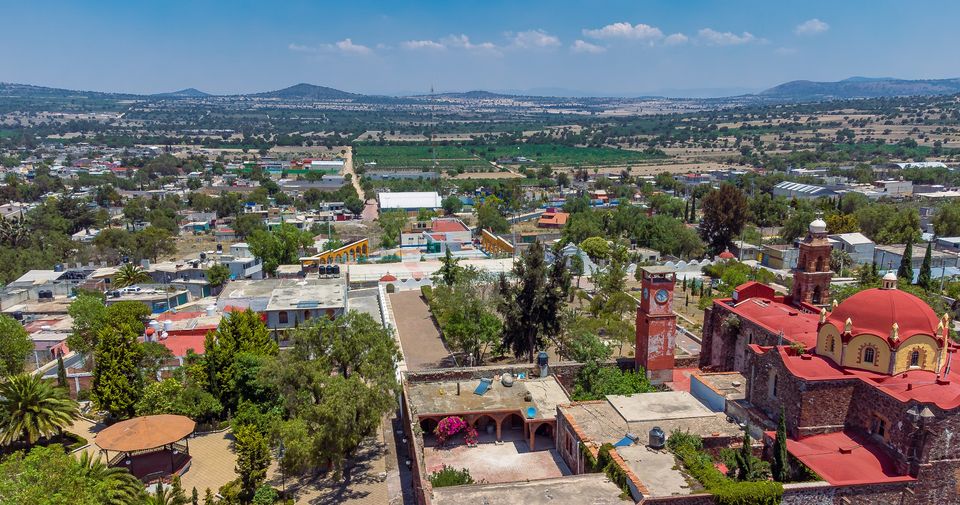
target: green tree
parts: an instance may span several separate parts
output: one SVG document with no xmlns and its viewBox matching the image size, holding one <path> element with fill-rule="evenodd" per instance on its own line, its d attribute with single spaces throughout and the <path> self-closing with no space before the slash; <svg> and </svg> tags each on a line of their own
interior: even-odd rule
<svg viewBox="0 0 960 505">
<path fill-rule="evenodd" d="M 504 202 L 495 196 L 488 196 L 476 209 L 478 228 L 489 230 L 496 234 L 506 233 L 510 231 L 510 224 L 504 216 Z"/>
<path fill-rule="evenodd" d="M 629 395 L 639 393 L 652 392 L 656 390 L 646 377 L 645 371 L 641 369 L 637 371 L 623 371 L 614 366 L 604 366 L 594 362 L 587 362 L 577 375 L 572 396 L 575 401 L 601 400 L 610 395 Z"/>
<path fill-rule="evenodd" d="M 46 438 L 58 434 L 78 416 L 78 405 L 66 395 L 65 390 L 53 386 L 36 375 L 22 373 L 8 377 L 6 381 L 0 384 L 0 443 L 7 445 L 19 441 L 32 445 L 42 438 Z"/>
<path fill-rule="evenodd" d="M 913 256 L 913 242 L 911 237 L 906 243 L 899 267 L 897 273 L 897 277 L 901 279 L 904 284 L 912 284 L 913 278 L 912 258 Z"/>
<path fill-rule="evenodd" d="M 441 261 L 441 266 L 435 274 L 446 286 L 453 286 L 461 275 L 464 269 L 458 265 L 459 259 L 453 258 L 450 249 L 447 247 L 444 258 Z"/>
<path fill-rule="evenodd" d="M 368 314 L 352 311 L 336 319 L 316 318 L 292 333 L 293 349 L 284 353 L 260 374 L 274 384 L 288 419 L 279 430 L 288 452 L 281 463 L 287 471 L 302 471 L 329 463 L 338 474 L 342 470 L 344 462 L 356 449 L 362 440 L 378 428 L 382 415 L 396 408 L 396 394 L 398 390 L 394 367 L 400 356 L 392 333 Z"/>
<path fill-rule="evenodd" d="M 774 458 L 771 467 L 774 480 L 781 482 L 788 482 L 791 472 L 787 447 L 787 441 L 785 412 L 782 406 L 781 408 L 774 448 Z"/>
<path fill-rule="evenodd" d="M 752 444 L 749 432 L 749 426 L 744 429 L 744 432 L 741 447 L 736 456 L 736 474 L 738 480 L 752 480 L 755 471 L 753 463 L 754 459 L 751 448 Z"/>
<path fill-rule="evenodd" d="M 150 282 L 153 280 L 148 273 L 139 266 L 131 263 L 124 263 L 117 271 L 114 277 L 112 284 L 114 288 L 119 289 L 137 284 Z"/>
<path fill-rule="evenodd" d="M 405 211 L 401 210 L 389 210 L 385 211 L 381 211 L 379 216 L 377 222 L 381 230 L 381 247 L 385 249 L 389 249 L 397 247 L 400 243 L 400 236 L 403 229 L 407 223 L 408 217 Z"/>
<path fill-rule="evenodd" d="M 279 265 L 298 263 L 301 251 L 313 243 L 313 239 L 309 232 L 300 230 L 288 223 L 283 223 L 272 231 L 254 230 L 247 240 L 249 244 L 251 253 L 262 260 L 264 271 L 270 275 L 275 274 Z"/>
<path fill-rule="evenodd" d="M 240 480 L 243 500 L 247 502 L 251 501 L 258 487 L 265 481 L 271 458 L 268 444 L 264 435 L 252 427 L 248 426 L 241 426 L 234 434 L 237 457 L 236 470 Z"/>
<path fill-rule="evenodd" d="M 565 258 L 561 254 L 556 254 L 556 261 L 548 269 L 543 246 L 538 242 L 534 242 L 514 264 L 513 272 L 516 283 L 510 284 L 502 274 L 499 283 L 499 290 L 501 298 L 498 309 L 503 319 L 503 346 L 512 350 L 516 358 L 525 357 L 532 363 L 536 352 L 544 347 L 545 339 L 559 334 L 560 316 L 569 287 L 569 274 L 566 268 Z"/>
<path fill-rule="evenodd" d="M 459 197 L 452 194 L 443 199 L 442 204 L 443 209 L 447 215 L 452 215 L 457 213 L 462 210 L 463 205 Z"/>
<path fill-rule="evenodd" d="M 205 351 L 204 364 L 207 375 L 207 388 L 229 412 L 235 411 L 240 399 L 240 389 L 245 386 L 239 380 L 241 355 L 245 353 L 264 356 L 276 356 L 278 352 L 278 345 L 270 336 L 269 332 L 259 315 L 248 309 L 242 312 L 234 312 L 222 320 L 216 331 L 208 334 L 205 341 Z"/>
<path fill-rule="evenodd" d="M 606 260 L 610 255 L 610 246 L 607 240 L 603 237 L 595 236 L 586 239 L 580 243 L 579 247 L 587 254 L 590 259 L 596 263 Z"/>
<path fill-rule="evenodd" d="M 0 376 L 4 377 L 23 372 L 26 359 L 33 349 L 33 344 L 26 331 L 20 322 L 7 315 L 0 315 Z"/>
<path fill-rule="evenodd" d="M 58 387 L 64 388 L 68 388 L 67 379 L 67 374 L 65 366 L 62 358 L 62 354 L 58 353 L 57 358 L 57 383 Z"/>
<path fill-rule="evenodd" d="M 165 366 L 166 362 L 174 357 L 173 353 L 169 348 L 158 342 L 144 342 L 139 344 L 141 348 L 141 356 L 140 368 L 145 378 L 151 381 L 157 381 L 160 370 Z"/>
<path fill-rule="evenodd" d="M 125 467 L 110 467 L 98 456 L 92 456 L 90 452 L 82 451 L 77 461 L 81 472 L 85 477 L 103 483 L 108 490 L 109 499 L 106 503 L 110 505 L 127 505 L 133 503 L 138 503 L 144 494 L 143 483 L 129 472 Z"/>
<path fill-rule="evenodd" d="M 216 288 L 220 287 L 227 283 L 230 279 L 230 267 L 222 263 L 218 263 L 209 268 L 204 272 L 210 285 Z"/>
<path fill-rule="evenodd" d="M 73 320 L 72 331 L 67 340 L 67 344 L 71 350 L 84 353 L 90 353 L 96 347 L 96 334 L 106 317 L 107 309 L 102 296 L 88 293 L 81 292 L 68 307 L 68 313 Z"/>
<path fill-rule="evenodd" d="M 176 253 L 176 242 L 174 239 L 173 234 L 169 229 L 152 225 L 147 227 L 143 230 L 135 234 L 137 257 L 142 259 L 145 258 L 155 262 L 162 255 L 172 255 Z M 175 228 L 176 224 L 171 218 L 170 226 Z"/>
<path fill-rule="evenodd" d="M 96 408 L 108 412 L 110 416 L 116 419 L 126 419 L 135 414 L 135 406 L 142 393 L 143 381 L 139 366 L 142 358 L 142 349 L 137 339 L 140 332 L 128 323 L 120 323 L 115 325 L 106 325 L 101 327 L 98 333 L 98 342 L 95 353 L 96 365 L 94 369 L 91 397 Z"/>
<path fill-rule="evenodd" d="M 749 217 L 749 208 L 747 198 L 741 190 L 731 184 L 724 183 L 719 188 L 708 193 L 701 205 L 703 215 L 700 225 L 701 235 L 712 253 L 718 254 L 727 248 L 735 237 L 740 234 Z"/>
<path fill-rule="evenodd" d="M 188 499 L 182 489 L 172 488 L 165 488 L 162 483 L 158 482 L 152 493 L 148 494 L 145 503 L 147 505 L 186 505 L 190 503 L 189 497 Z"/>
<path fill-rule="evenodd" d="M 929 291 L 933 290 L 935 286 L 932 277 L 932 244 L 928 242 L 923 261 L 919 273 L 917 284 L 925 290 Z"/>
<path fill-rule="evenodd" d="M 79 460 L 66 452 L 62 446 L 54 444 L 48 447 L 34 447 L 29 452 L 19 451 L 5 458 L 0 464 L 0 500 L 4 505 L 11 504 L 125 505 L 133 503 L 142 503 L 139 495 L 128 500 L 118 493 L 112 482 L 115 479 L 103 480 L 97 477 L 97 472 L 92 472 L 84 468 Z"/>
<path fill-rule="evenodd" d="M 956 201 L 952 201 L 940 207 L 934 215 L 933 220 L 934 231 L 938 237 L 947 237 L 960 236 L 960 202 Z"/>
</svg>

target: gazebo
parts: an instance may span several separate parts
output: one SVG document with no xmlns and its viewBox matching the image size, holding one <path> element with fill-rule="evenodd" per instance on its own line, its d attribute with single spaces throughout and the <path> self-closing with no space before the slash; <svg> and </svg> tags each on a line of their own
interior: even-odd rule
<svg viewBox="0 0 960 505">
<path fill-rule="evenodd" d="M 105 456 L 110 467 L 120 466 L 126 468 L 136 477 L 147 483 L 151 483 L 184 473 L 190 467 L 189 443 L 187 437 L 195 430 L 195 422 L 187 417 L 176 415 L 154 415 L 135 418 L 120 422 L 104 429 L 96 435 L 95 442 Z M 111 451 L 115 453 L 111 458 Z"/>
</svg>

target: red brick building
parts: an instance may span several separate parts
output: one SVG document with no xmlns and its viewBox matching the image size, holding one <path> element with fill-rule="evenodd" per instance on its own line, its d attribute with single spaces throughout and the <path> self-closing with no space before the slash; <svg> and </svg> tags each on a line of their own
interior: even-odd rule
<svg viewBox="0 0 960 505">
<path fill-rule="evenodd" d="M 838 491 L 848 495 L 857 489 L 883 491 L 863 503 L 931 504 L 960 503 L 960 373 L 952 369 L 959 347 L 948 339 L 949 317 L 938 317 L 921 299 L 897 289 L 895 276 L 884 277 L 883 287 L 864 290 L 836 305 L 816 306 L 829 300 L 829 250 L 822 246 L 825 230 L 818 220 L 811 224 L 810 235 L 802 244 L 792 295 L 777 297 L 769 286 L 750 282 L 738 287 L 730 299 L 718 299 L 706 310 L 700 365 L 708 370 L 741 372 L 747 379 L 747 398 L 757 422 L 772 429 L 783 410 L 789 436 L 788 451 Z M 773 433 L 769 431 L 766 443 L 772 444 Z"/>
</svg>

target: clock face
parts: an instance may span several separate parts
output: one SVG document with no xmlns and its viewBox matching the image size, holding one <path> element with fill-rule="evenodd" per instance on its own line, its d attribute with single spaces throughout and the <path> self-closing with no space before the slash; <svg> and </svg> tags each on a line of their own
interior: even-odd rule
<svg viewBox="0 0 960 505">
<path fill-rule="evenodd" d="M 663 289 L 661 289 L 656 292 L 655 297 L 656 302 L 662 304 L 667 302 L 668 298 L 668 294 L 667 290 Z"/>
</svg>

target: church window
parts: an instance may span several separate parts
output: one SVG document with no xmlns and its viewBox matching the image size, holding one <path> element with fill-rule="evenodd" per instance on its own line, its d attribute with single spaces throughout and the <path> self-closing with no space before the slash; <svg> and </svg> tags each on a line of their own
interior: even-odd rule
<svg viewBox="0 0 960 505">
<path fill-rule="evenodd" d="M 912 367 L 916 367 L 920 365 L 920 354 L 919 350 L 913 350 L 910 355 L 910 366 Z"/>
<path fill-rule="evenodd" d="M 871 347 L 866 347 L 863 352 L 863 357 L 862 361 L 865 363 L 871 363 L 871 364 L 875 363 L 876 357 L 876 353 L 875 349 Z"/>
<path fill-rule="evenodd" d="M 833 336 L 828 336 L 827 346 L 830 353 L 834 353 L 835 351 L 835 340 Z"/>
</svg>

